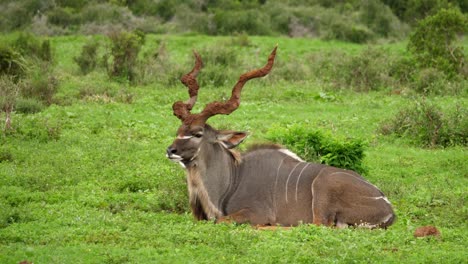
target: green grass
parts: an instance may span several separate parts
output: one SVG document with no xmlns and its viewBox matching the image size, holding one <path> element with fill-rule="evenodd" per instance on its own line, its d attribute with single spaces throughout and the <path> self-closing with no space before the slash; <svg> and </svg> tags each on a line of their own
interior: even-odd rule
<svg viewBox="0 0 468 264">
<path fill-rule="evenodd" d="M 109 81 L 104 73 L 98 72 L 82 77 L 73 61 L 85 41 L 85 37 L 70 36 L 52 38 L 56 58 L 55 71 L 62 83 L 57 97 L 65 104 L 52 106 L 39 113 L 29 115 L 13 114 L 13 124 L 19 132 L 0 136 L 0 153 L 9 153 L 8 158 L 0 161 L 0 263 L 17 263 L 26 259 L 35 263 L 213 263 L 218 262 L 239 263 L 464 263 L 468 258 L 467 203 L 468 169 L 465 147 L 424 149 L 413 146 L 404 139 L 383 136 L 378 133 L 379 123 L 393 116 L 403 107 L 412 102 L 412 97 L 392 95 L 386 92 L 357 93 L 349 91 L 336 92 L 325 90 L 320 82 L 272 83 L 268 80 L 253 80 L 244 88 L 241 107 L 231 115 L 213 117 L 209 123 L 216 127 L 250 131 L 251 135 L 245 145 L 265 141 L 267 132 L 272 126 L 299 123 L 342 136 L 364 139 L 368 144 L 364 164 L 368 170 L 366 178 L 381 188 L 393 204 L 398 217 L 397 222 L 387 230 L 335 229 L 305 225 L 289 230 L 259 231 L 244 225 L 216 225 L 211 222 L 195 222 L 189 212 L 184 170 L 165 159 L 165 149 L 172 141 L 180 121 L 172 115 L 171 105 L 174 101 L 187 99 L 185 86 L 165 87 L 157 83 L 146 86 L 131 87 L 126 84 Z M 271 48 L 278 42 L 280 58 L 297 57 L 313 52 L 337 50 L 353 53 L 365 47 L 351 44 L 302 39 L 251 37 L 252 47 L 236 47 L 241 57 L 254 55 L 252 65 L 262 65 Z M 189 70 L 191 66 L 191 51 L 227 38 L 217 38 L 202 36 L 149 36 L 145 50 L 154 47 L 153 39 L 164 39 L 167 43 L 168 52 Z M 112 89 L 126 88 L 135 95 L 132 104 L 113 101 L 80 99 L 76 95 L 84 86 L 103 86 Z M 232 86 L 222 87 L 202 87 L 195 112 L 200 110 L 206 102 L 228 95 Z M 435 225 L 442 233 L 441 238 L 413 238 L 415 228 L 423 225 Z M 457 103 L 466 106 L 467 97 L 430 97 L 445 109 Z M 320 100 L 320 93 L 332 95 L 336 100 Z M 398 51 L 400 43 L 392 48 Z M 240 75 L 245 69 L 236 69 Z"/>
</svg>

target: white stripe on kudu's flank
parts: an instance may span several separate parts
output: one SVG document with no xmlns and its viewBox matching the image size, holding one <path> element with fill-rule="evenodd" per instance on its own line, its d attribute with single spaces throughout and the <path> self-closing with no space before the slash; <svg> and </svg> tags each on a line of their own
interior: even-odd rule
<svg viewBox="0 0 468 264">
<path fill-rule="evenodd" d="M 285 195 L 286 203 L 288 203 L 288 183 L 290 178 L 292 174 L 295 170 L 299 164 L 300 164 L 302 163 L 297 163 L 291 171 L 289 175 L 288 176 L 285 187 Z"/>
<path fill-rule="evenodd" d="M 283 158 L 278 167 L 277 170 L 275 182 L 274 189 L 275 194 L 276 194 L 277 189 L 277 185 L 278 181 L 279 171 L 283 163 L 286 158 Z M 274 195 L 273 194 L 274 200 L 275 211 L 277 214 L 277 206 L 276 195 Z"/>
<path fill-rule="evenodd" d="M 387 197 L 383 196 L 378 196 L 380 197 L 373 197 L 371 198 L 376 200 L 379 199 L 383 199 L 386 203 L 391 204 L 389 200 L 388 201 Z"/>
<path fill-rule="evenodd" d="M 301 176 L 304 171 L 310 164 L 311 163 L 307 163 L 303 168 L 300 173 L 297 179 L 296 186 L 295 195 L 295 199 L 296 203 L 298 199 L 298 187 L 299 181 L 301 177 Z"/>
<path fill-rule="evenodd" d="M 305 161 L 301 159 L 298 155 L 287 149 L 280 149 L 278 150 L 284 154 L 288 155 L 288 156 L 301 162 L 303 162 Z"/>
</svg>

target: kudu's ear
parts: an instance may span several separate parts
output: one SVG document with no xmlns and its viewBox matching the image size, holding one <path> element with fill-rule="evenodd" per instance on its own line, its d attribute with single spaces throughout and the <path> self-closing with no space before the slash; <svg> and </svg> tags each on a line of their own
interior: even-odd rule
<svg viewBox="0 0 468 264">
<path fill-rule="evenodd" d="M 244 139 L 248 136 L 248 132 L 228 131 L 218 131 L 217 139 L 227 148 L 230 149 L 235 147 L 241 143 L 242 143 Z"/>
</svg>

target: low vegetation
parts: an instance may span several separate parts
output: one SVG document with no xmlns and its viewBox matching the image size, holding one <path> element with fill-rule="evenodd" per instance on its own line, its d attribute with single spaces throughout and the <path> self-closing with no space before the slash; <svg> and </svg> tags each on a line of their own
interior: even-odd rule
<svg viewBox="0 0 468 264">
<path fill-rule="evenodd" d="M 0 132 L 0 262 L 15 263 L 25 260 L 43 263 L 83 262 L 90 263 L 161 262 L 212 262 L 223 260 L 230 262 L 385 262 L 389 263 L 462 262 L 467 258 L 465 189 L 466 183 L 466 88 L 451 89 L 448 85 L 437 85 L 438 93 L 414 88 L 414 74 L 403 67 L 419 72 L 407 62 L 405 47 L 400 44 L 371 48 L 359 45 L 303 39 L 240 36 L 224 37 L 146 35 L 135 65 L 133 83 L 110 77 L 100 61 L 110 40 L 105 37 L 59 37 L 49 39 L 54 56 L 45 73 L 27 71 L 18 79 L 26 85 L 37 82 L 38 91 L 19 87 L 11 117 L 11 129 Z M 207 102 L 225 98 L 240 72 L 263 64 L 265 55 L 277 42 L 279 46 L 277 63 L 269 76 L 252 82 L 245 87 L 240 108 L 229 117 L 219 116 L 210 121 L 217 128 L 251 131 L 251 136 L 245 145 L 273 141 L 289 146 L 303 158 L 365 172 L 366 177 L 389 197 L 399 219 L 387 230 L 335 229 L 306 225 L 291 230 L 259 231 L 244 225 L 216 225 L 211 222 L 195 222 L 190 215 L 184 171 L 164 157 L 165 150 L 172 140 L 179 121 L 172 114 L 171 103 L 186 97 L 186 88 L 176 80 L 193 60 L 192 50 L 197 49 L 207 62 L 199 77 L 205 84 L 195 111 Z M 85 43 L 98 43 L 95 68 L 84 74 L 78 59 Z M 434 224 L 440 231 L 440 238 L 413 238 L 416 227 Z M 450 79 L 452 87 L 462 87 L 463 79 Z M 50 74 L 60 82 L 54 89 Z M 28 62 L 26 55 L 17 58 Z M 43 75 L 42 82 L 33 80 Z M 351 68 L 351 61 L 360 67 Z"/>
</svg>

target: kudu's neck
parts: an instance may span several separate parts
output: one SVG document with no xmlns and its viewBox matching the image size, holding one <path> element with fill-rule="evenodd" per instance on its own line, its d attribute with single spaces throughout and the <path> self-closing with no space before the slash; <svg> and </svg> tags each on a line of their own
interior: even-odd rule
<svg viewBox="0 0 468 264">
<path fill-rule="evenodd" d="M 238 160 L 236 154 L 225 148 L 219 142 L 202 142 L 196 158 L 187 166 L 189 190 L 191 199 L 198 199 L 202 206 L 208 218 L 215 218 L 223 215 L 223 204 L 228 197 L 235 185 Z"/>
</svg>

